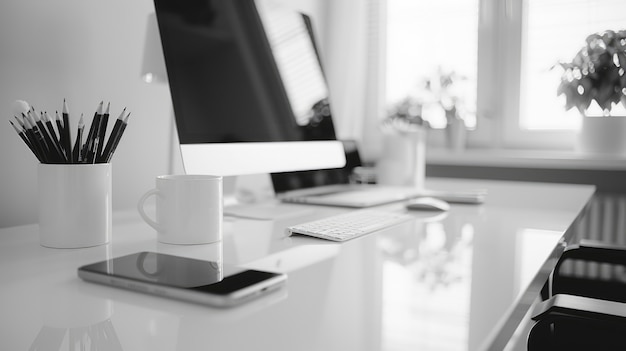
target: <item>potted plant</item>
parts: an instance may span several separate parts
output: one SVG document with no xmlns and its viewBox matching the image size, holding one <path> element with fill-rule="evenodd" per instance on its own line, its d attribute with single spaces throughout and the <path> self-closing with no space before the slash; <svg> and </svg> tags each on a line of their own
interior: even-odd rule
<svg viewBox="0 0 626 351">
<path fill-rule="evenodd" d="M 582 151 L 596 153 L 623 153 L 626 149 L 626 116 L 617 111 L 626 107 L 626 30 L 616 31 L 607 30 L 601 33 L 592 34 L 586 38 L 586 45 L 580 49 L 571 62 L 559 63 L 563 70 L 560 83 L 556 94 L 565 96 L 565 109 L 577 108 L 583 117 L 580 135 L 580 146 Z"/>
<path fill-rule="evenodd" d="M 454 71 L 438 67 L 431 77 L 423 80 L 417 95 L 426 109 L 433 112 L 433 108 L 442 112 L 445 117 L 446 125 L 446 136 L 448 147 L 453 150 L 458 151 L 465 148 L 467 128 L 465 119 L 472 114 L 468 102 L 470 85 L 468 79 L 464 76 Z"/>
<path fill-rule="evenodd" d="M 425 159 L 426 131 L 429 125 L 422 117 L 422 105 L 420 101 L 414 98 L 408 97 L 391 107 L 381 125 L 384 136 L 382 154 L 380 159 L 377 163 L 377 171 L 378 183 L 389 185 L 411 186 L 422 189 L 424 185 L 425 171 Z"/>
</svg>

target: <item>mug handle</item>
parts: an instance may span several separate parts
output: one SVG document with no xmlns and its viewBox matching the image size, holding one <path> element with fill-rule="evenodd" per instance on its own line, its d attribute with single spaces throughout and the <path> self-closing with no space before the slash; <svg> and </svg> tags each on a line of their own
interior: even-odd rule
<svg viewBox="0 0 626 351">
<path fill-rule="evenodd" d="M 149 217 L 146 213 L 144 209 L 145 201 L 146 201 L 148 197 L 158 194 L 158 189 L 152 189 L 144 194 L 140 199 L 137 205 L 137 209 L 140 215 L 146 223 L 155 229 L 155 230 L 160 231 L 161 229 L 158 223 Z"/>
</svg>

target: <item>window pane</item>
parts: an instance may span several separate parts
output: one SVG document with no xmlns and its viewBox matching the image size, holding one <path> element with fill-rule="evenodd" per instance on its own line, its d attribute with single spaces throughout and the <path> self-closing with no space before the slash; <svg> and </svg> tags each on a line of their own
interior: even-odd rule
<svg viewBox="0 0 626 351">
<path fill-rule="evenodd" d="M 419 95 L 420 87 L 425 80 L 434 78 L 440 68 L 445 72 L 453 72 L 464 78 L 461 82 L 460 93 L 471 113 L 465 124 L 472 129 L 475 125 L 477 61 L 478 0 L 441 0 L 435 1 L 387 0 L 387 103 L 391 105 L 409 96 Z M 442 110 L 426 107 L 423 113 L 425 118 L 429 120 L 434 127 L 445 127 L 445 118 Z"/>
<path fill-rule="evenodd" d="M 596 32 L 626 29 L 626 0 L 527 0 L 524 21 L 524 30 L 521 86 L 520 127 L 529 130 L 552 129 L 576 129 L 580 123 L 580 114 L 575 108 L 565 112 L 565 101 L 563 97 L 557 97 L 557 88 L 560 82 L 561 71 L 560 67 L 554 67 L 559 61 L 570 62 L 584 44 L 587 36 Z"/>
</svg>

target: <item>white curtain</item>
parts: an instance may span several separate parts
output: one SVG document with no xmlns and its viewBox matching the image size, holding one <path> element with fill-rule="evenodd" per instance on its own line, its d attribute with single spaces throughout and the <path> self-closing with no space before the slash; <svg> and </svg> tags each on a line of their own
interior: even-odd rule
<svg viewBox="0 0 626 351">
<path fill-rule="evenodd" d="M 362 158 L 366 161 L 375 161 L 380 154 L 381 138 L 378 125 L 385 112 L 384 100 L 385 96 L 385 59 L 385 30 L 385 0 L 348 0 L 336 1 L 328 0 L 325 4 L 323 14 L 324 26 L 320 31 L 322 37 L 320 38 L 322 55 L 330 90 L 334 121 L 340 139 L 352 139 L 358 142 Z"/>
</svg>

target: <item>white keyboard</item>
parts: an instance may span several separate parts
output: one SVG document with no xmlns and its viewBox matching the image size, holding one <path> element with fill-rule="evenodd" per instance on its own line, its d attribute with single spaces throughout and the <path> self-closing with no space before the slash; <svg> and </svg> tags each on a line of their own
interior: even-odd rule
<svg viewBox="0 0 626 351">
<path fill-rule="evenodd" d="M 329 217 L 318 220 L 288 227 L 286 230 L 288 235 L 299 234 L 335 241 L 345 241 L 382 229 L 407 221 L 414 219 L 412 215 L 390 212 L 371 210 L 358 210 Z"/>
</svg>

